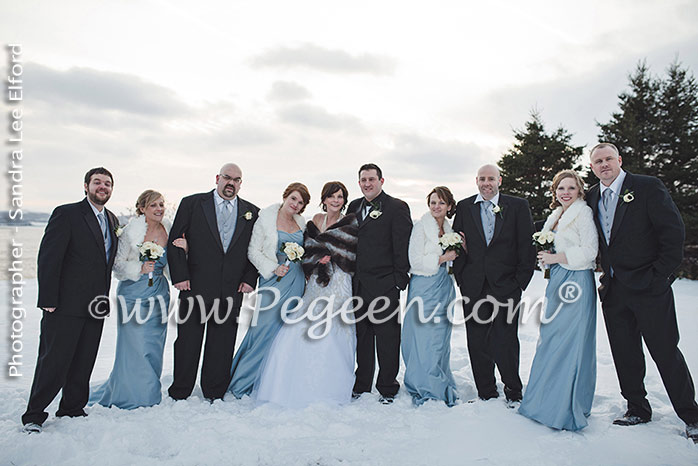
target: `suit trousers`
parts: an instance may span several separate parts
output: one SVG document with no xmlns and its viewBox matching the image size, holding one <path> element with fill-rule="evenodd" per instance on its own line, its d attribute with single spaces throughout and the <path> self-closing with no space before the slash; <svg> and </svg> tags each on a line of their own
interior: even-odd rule
<svg viewBox="0 0 698 466">
<path fill-rule="evenodd" d="M 210 313 L 216 301 L 203 302 L 203 310 L 201 307 L 202 301 L 194 299 L 184 299 L 180 298 L 177 329 L 177 338 L 174 345 L 174 380 L 168 390 L 169 396 L 176 400 L 189 398 L 195 385 L 202 346 L 205 333 L 205 340 L 201 379 L 201 387 L 204 398 L 211 400 L 223 398 L 231 379 L 231 369 L 237 331 L 237 320 L 241 303 L 236 298 L 230 309 L 227 301 L 220 301 L 218 315 L 222 316 L 229 312 L 225 319 L 215 320 L 216 312 Z"/>
<path fill-rule="evenodd" d="M 382 396 L 395 397 L 401 385 L 396 380 L 398 374 L 400 361 L 399 357 L 401 328 L 399 318 L 399 302 L 400 292 L 397 287 L 380 297 L 373 296 L 359 283 L 357 294 L 363 301 L 362 305 L 355 311 L 357 339 L 357 362 L 356 377 L 353 391 L 357 393 L 371 392 L 374 376 L 376 353 L 378 358 L 379 370 L 375 386 Z M 382 302 L 376 303 L 375 309 L 383 308 L 386 298 L 388 304 L 385 311 L 373 313 L 373 316 L 367 315 L 370 304 L 377 298 L 382 298 Z"/>
<path fill-rule="evenodd" d="M 43 310 L 38 357 L 26 413 L 22 417 L 23 424 L 34 423 L 41 425 L 49 415 L 44 411 L 62 388 L 62 396 L 56 415 L 73 417 L 86 415 L 83 409 L 89 398 L 89 382 L 94 366 L 103 329 L 103 319 L 96 319 L 61 315 L 59 310 L 52 313 Z"/>
<path fill-rule="evenodd" d="M 493 296 L 492 291 L 486 280 L 484 286 L 479 296 L 470 299 L 469 303 L 464 303 L 464 314 L 466 322 L 467 345 L 474 378 L 479 398 L 488 399 L 498 397 L 494 370 L 496 364 L 505 387 L 505 396 L 509 399 L 521 399 L 522 384 L 519 374 L 519 358 L 520 346 L 518 336 L 518 311 L 511 319 L 511 323 L 507 323 L 509 308 L 505 306 L 499 306 L 495 315 L 495 304 L 491 301 L 480 301 L 492 295 L 498 302 L 506 303 L 508 299 L 513 299 L 513 306 L 518 305 L 521 295 L 520 289 L 507 296 Z"/>
<path fill-rule="evenodd" d="M 695 400 L 695 390 L 691 375 L 683 356 L 678 347 L 679 336 L 673 292 L 670 287 L 657 295 L 628 288 L 612 277 L 602 304 L 606 328 L 622 395 L 627 401 L 628 411 L 645 419 L 650 419 L 652 412 L 647 398 L 644 384 L 645 368 L 645 359 L 642 344 L 643 337 L 650 354 L 656 365 L 675 411 L 685 423 L 698 423 L 698 406 Z"/>
</svg>

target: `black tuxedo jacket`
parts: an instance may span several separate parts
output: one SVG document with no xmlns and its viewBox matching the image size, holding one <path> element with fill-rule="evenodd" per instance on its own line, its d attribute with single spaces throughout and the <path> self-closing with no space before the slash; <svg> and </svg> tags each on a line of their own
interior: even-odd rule
<svg viewBox="0 0 698 466">
<path fill-rule="evenodd" d="M 612 226 L 610 243 L 606 242 L 598 215 L 599 207 L 600 188 L 598 184 L 593 186 L 587 194 L 587 202 L 593 211 L 599 234 L 599 241 L 601 265 L 604 273 L 601 278 L 600 296 L 602 300 L 608 288 L 611 267 L 616 278 L 627 287 L 634 290 L 649 290 L 655 294 L 667 289 L 673 280 L 673 273 L 680 264 L 683 257 L 683 245 L 685 237 L 684 223 L 678 210 L 665 187 L 659 179 L 651 176 L 636 175 L 626 172 L 616 208 Z M 632 194 L 633 200 L 628 203 L 622 199 L 625 194 Z"/>
<path fill-rule="evenodd" d="M 408 284 L 409 276 L 408 244 L 412 228 L 412 222 L 408 205 L 403 201 L 392 197 L 382 191 L 373 202 L 378 204 L 381 215 L 376 218 L 371 218 L 369 214 L 365 219 L 361 221 L 363 202 L 363 198 L 356 199 L 349 204 L 347 211 L 356 214 L 359 221 L 359 226 L 356 268 L 354 279 L 355 293 L 359 284 L 374 296 L 382 296 L 396 288 L 404 290 Z"/>
<path fill-rule="evenodd" d="M 257 280 L 257 271 L 247 258 L 247 251 L 253 225 L 258 216 L 258 207 L 238 197 L 238 216 L 235 230 L 227 252 L 224 252 L 217 225 L 213 191 L 205 193 L 195 194 L 182 199 L 170 232 L 168 246 L 168 262 L 173 283 L 190 280 L 190 291 L 180 292 L 180 299 L 200 295 L 208 303 L 219 297 L 223 305 L 226 298 L 233 297 L 238 306 L 241 302 L 241 295 L 238 291 L 239 283 L 244 282 L 255 288 Z M 183 250 L 172 245 L 172 242 L 183 235 L 187 238 L 189 253 L 185 254 Z M 244 217 L 248 211 L 252 217 L 249 221 Z"/>
<path fill-rule="evenodd" d="M 473 299 L 480 295 L 486 280 L 494 293 L 499 296 L 507 296 L 518 290 L 524 290 L 531 280 L 536 261 L 536 251 L 532 241 L 534 227 L 528 202 L 524 199 L 499 193 L 499 205 L 502 212 L 495 214 L 495 228 L 489 247 L 486 242 L 480 212 L 480 204 L 473 203 L 477 196 L 472 196 L 461 201 L 457 205 L 456 215 L 453 226 L 453 231 L 465 233 L 467 252 L 461 253 L 454 264 L 454 275 L 463 295 Z"/>
<path fill-rule="evenodd" d="M 37 274 L 39 290 L 37 306 L 41 308 L 55 307 L 56 315 L 89 317 L 89 305 L 96 296 L 109 296 L 111 273 L 118 245 L 118 239 L 113 231 L 118 225 L 118 220 L 114 214 L 105 208 L 111 242 L 109 261 L 107 261 L 100 225 L 86 197 L 80 202 L 58 206 L 53 212 L 48 223 L 39 248 Z M 108 311 L 108 301 L 99 305 L 99 311 Z"/>
</svg>

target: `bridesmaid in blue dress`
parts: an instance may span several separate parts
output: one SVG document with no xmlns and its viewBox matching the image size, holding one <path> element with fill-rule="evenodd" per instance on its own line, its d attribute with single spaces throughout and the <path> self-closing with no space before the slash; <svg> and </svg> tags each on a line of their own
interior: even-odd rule
<svg viewBox="0 0 698 466">
<path fill-rule="evenodd" d="M 300 183 L 291 183 L 284 192 L 282 205 L 274 204 L 260 211 L 258 219 L 254 225 L 248 249 L 248 259 L 258 269 L 260 276 L 256 309 L 248 330 L 233 359 L 231 373 L 231 380 L 228 389 L 237 399 L 251 393 L 264 359 L 276 335 L 282 326 L 282 307 L 287 300 L 302 297 L 305 287 L 305 278 L 300 261 L 284 265 L 287 257 L 280 249 L 285 242 L 293 242 L 302 246 L 305 221 L 301 215 L 310 200 L 310 195 L 306 186 Z M 273 288 L 279 292 L 276 303 L 277 293 L 263 288 Z M 289 304 L 289 310 L 293 310 L 295 303 Z"/>
<path fill-rule="evenodd" d="M 555 232 L 554 252 L 540 252 L 538 257 L 541 264 L 550 266 L 550 280 L 546 289 L 546 303 L 544 317 L 541 321 L 539 339 L 528 382 L 519 411 L 523 415 L 555 429 L 577 431 L 585 427 L 592 408 L 596 377 L 596 293 L 594 273 L 598 244 L 598 236 L 591 210 L 584 200 L 583 182 L 577 173 L 571 170 L 564 170 L 555 175 L 551 189 L 553 193 L 552 213 L 548 218 L 542 230 Z"/>
<path fill-rule="evenodd" d="M 456 296 L 453 279 L 448 272 L 448 264 L 456 258 L 456 251 L 443 252 L 439 244 L 439 238 L 445 234 L 453 232 L 451 226 L 445 216 L 452 217 L 455 212 L 455 201 L 450 190 L 445 187 L 436 187 L 427 197 L 427 204 L 430 210 L 413 226 L 409 244 L 409 256 L 411 277 L 408 294 L 408 303 L 402 329 L 401 349 L 406 367 L 404 381 L 405 387 L 412 397 L 414 404 L 418 406 L 430 399 L 441 400 L 448 406 L 453 406 L 458 398 L 455 382 L 450 367 L 450 345 L 452 326 L 448 314 L 449 305 L 455 300 Z M 420 313 L 419 297 L 423 305 Z"/>
<path fill-rule="evenodd" d="M 156 261 L 140 262 L 138 245 L 149 240 L 166 247 L 170 224 L 168 220 L 163 218 L 165 207 L 164 197 L 156 191 L 148 190 L 140 195 L 136 203 L 137 214 L 121 232 L 113 273 L 120 282 L 117 289 L 117 335 L 116 354 L 113 368 L 109 378 L 104 384 L 93 390 L 90 396 L 90 404 L 98 403 L 107 407 L 115 406 L 124 409 L 131 409 L 158 404 L 161 400 L 161 389 L 160 380 L 170 298 L 168 280 L 164 275 L 167 271 L 166 253 Z M 152 286 L 148 286 L 150 271 L 153 275 Z M 186 247 L 186 243 L 180 243 L 179 247 Z"/>
</svg>

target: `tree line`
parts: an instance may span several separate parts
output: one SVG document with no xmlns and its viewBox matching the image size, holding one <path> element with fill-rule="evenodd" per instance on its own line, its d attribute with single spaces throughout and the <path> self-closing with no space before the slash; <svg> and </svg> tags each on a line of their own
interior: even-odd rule
<svg viewBox="0 0 698 466">
<path fill-rule="evenodd" d="M 665 184 L 682 215 L 686 228 L 685 256 L 678 275 L 698 280 L 698 84 L 692 72 L 676 59 L 661 76 L 653 75 L 643 59 L 628 76 L 628 87 L 618 95 L 618 108 L 605 123 L 596 122 L 599 129 L 598 140 L 613 143 L 618 147 L 623 160 L 623 169 L 632 173 L 656 176 Z M 546 131 L 540 112 L 533 110 L 523 129 L 514 131 L 514 144 L 499 160 L 503 178 L 507 180 L 507 192 L 529 200 L 534 220 L 543 220 L 550 212 L 551 194 L 549 190 L 554 174 L 563 169 L 572 169 L 582 172 L 588 188 L 599 182 L 589 168 L 588 157 L 584 146 L 571 145 L 572 134 L 562 126 L 551 132 Z"/>
</svg>

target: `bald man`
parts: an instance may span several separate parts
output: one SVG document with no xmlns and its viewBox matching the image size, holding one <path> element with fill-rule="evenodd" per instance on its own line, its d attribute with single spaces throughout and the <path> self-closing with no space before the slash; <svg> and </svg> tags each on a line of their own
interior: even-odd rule
<svg viewBox="0 0 698 466">
<path fill-rule="evenodd" d="M 486 400 L 499 397 L 494 371 L 496 364 L 504 386 L 504 394 L 511 406 L 522 399 L 522 385 L 519 374 L 518 314 L 508 320 L 508 309 L 500 306 L 496 312 L 492 301 L 477 303 L 489 297 L 503 304 L 512 298 L 514 307 L 519 302 L 522 292 L 530 282 L 535 266 L 536 252 L 531 240 L 534 229 L 529 205 L 525 199 L 502 194 L 498 191 L 503 181 L 499 169 L 493 165 L 484 165 L 478 171 L 475 182 L 480 193 L 458 202 L 453 230 L 464 234 L 467 251 L 459 256 L 454 265 L 454 274 L 464 300 L 468 349 L 474 378 L 479 398 Z"/>
<path fill-rule="evenodd" d="M 257 271 L 247 258 L 247 251 L 253 225 L 257 218 L 258 207 L 238 197 L 242 182 L 242 171 L 236 164 L 228 163 L 223 166 L 215 177 L 216 189 L 206 193 L 194 194 L 181 200 L 171 231 L 167 253 L 172 282 L 179 291 L 179 318 L 174 349 L 174 379 L 168 394 L 176 400 L 189 398 L 195 385 L 204 334 L 206 338 L 201 375 L 201 386 L 204 397 L 209 400 L 222 399 L 230 381 L 230 373 L 237 329 L 237 320 L 244 293 L 253 291 L 257 281 Z M 185 237 L 188 244 L 188 253 L 172 244 L 174 239 Z"/>
</svg>

